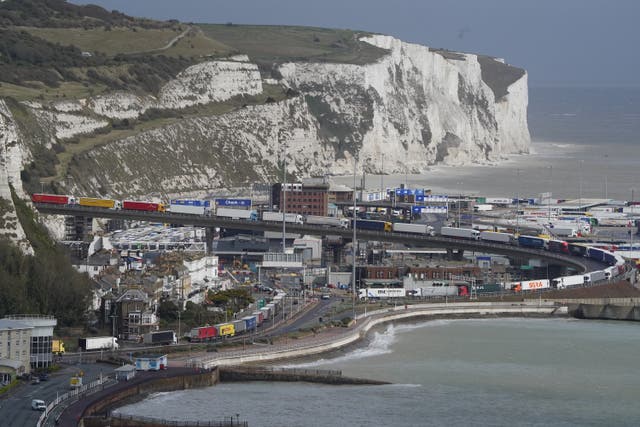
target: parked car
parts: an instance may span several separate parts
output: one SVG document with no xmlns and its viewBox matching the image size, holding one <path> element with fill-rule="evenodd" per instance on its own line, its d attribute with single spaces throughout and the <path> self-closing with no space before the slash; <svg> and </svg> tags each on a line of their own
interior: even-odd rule
<svg viewBox="0 0 640 427">
<path fill-rule="evenodd" d="M 40 379 L 38 377 L 34 377 L 33 379 L 32 377 L 31 384 L 35 385 L 40 383 Z"/>
<path fill-rule="evenodd" d="M 46 373 L 41 373 L 38 378 L 39 378 L 40 381 L 48 381 L 49 377 L 50 376 Z"/>
</svg>

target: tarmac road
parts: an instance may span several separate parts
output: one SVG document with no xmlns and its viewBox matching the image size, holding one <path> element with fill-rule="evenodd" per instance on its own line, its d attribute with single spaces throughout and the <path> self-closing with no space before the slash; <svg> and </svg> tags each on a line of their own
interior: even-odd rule
<svg viewBox="0 0 640 427">
<path fill-rule="evenodd" d="M 49 375 L 49 380 L 34 384 L 29 381 L 23 381 L 16 389 L 12 390 L 6 398 L 0 399 L 0 426 L 5 427 L 35 426 L 42 412 L 31 409 L 31 399 L 43 399 L 47 405 L 56 398 L 57 393 L 62 394 L 70 391 L 69 385 L 70 377 L 74 375 L 81 369 L 84 373 L 83 382 L 88 383 L 99 378 L 101 372 L 105 375 L 112 373 L 114 368 L 110 365 L 96 364 L 87 364 L 66 366 L 59 371 Z"/>
</svg>

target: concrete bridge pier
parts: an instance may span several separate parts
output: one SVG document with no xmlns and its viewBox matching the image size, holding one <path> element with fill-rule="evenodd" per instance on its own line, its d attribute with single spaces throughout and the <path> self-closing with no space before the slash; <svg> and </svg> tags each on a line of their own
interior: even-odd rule
<svg viewBox="0 0 640 427">
<path fill-rule="evenodd" d="M 215 236 L 215 227 L 206 227 L 205 230 L 205 241 L 207 254 L 210 254 L 213 244 L 213 240 Z"/>
</svg>

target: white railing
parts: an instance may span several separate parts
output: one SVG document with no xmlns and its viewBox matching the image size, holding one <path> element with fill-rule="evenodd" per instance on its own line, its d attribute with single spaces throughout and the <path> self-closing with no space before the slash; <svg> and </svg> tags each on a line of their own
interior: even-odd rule
<svg viewBox="0 0 640 427">
<path fill-rule="evenodd" d="M 48 416 L 56 406 L 65 401 L 76 398 L 79 396 L 89 392 L 102 385 L 109 380 L 113 378 L 112 376 L 104 376 L 100 378 L 80 387 L 58 396 L 51 402 L 47 406 L 45 410 L 41 415 L 38 420 L 36 427 L 40 427 L 43 426 Z"/>
</svg>

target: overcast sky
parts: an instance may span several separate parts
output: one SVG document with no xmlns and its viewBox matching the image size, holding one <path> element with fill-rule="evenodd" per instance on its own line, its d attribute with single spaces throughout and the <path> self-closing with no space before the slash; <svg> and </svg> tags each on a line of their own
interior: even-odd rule
<svg viewBox="0 0 640 427">
<path fill-rule="evenodd" d="M 530 86 L 640 86 L 638 75 L 640 65 L 638 20 L 640 16 L 640 0 L 176 0 L 93 0 L 92 3 L 133 15 L 165 20 L 172 19 L 188 22 L 282 25 L 299 25 L 364 30 L 392 35 L 406 41 L 467 52 L 480 53 L 505 58 L 508 63 L 528 69 Z M 73 0 L 74 4 L 88 2 Z"/>
</svg>

